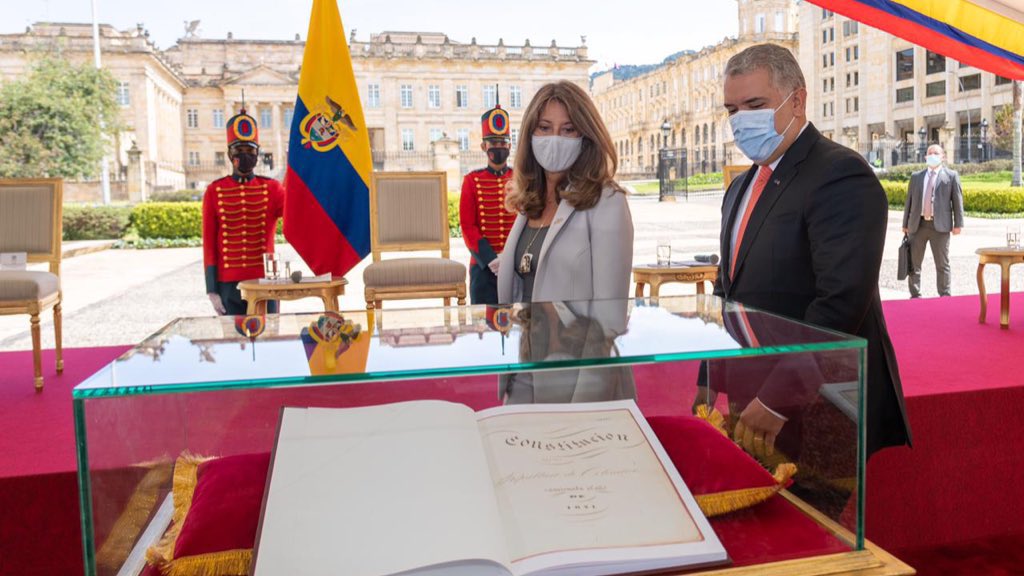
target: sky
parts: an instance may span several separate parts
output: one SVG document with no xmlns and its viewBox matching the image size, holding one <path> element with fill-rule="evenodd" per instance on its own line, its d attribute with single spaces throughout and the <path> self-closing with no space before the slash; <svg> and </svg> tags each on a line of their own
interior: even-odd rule
<svg viewBox="0 0 1024 576">
<path fill-rule="evenodd" d="M 506 45 L 521 45 L 528 38 L 533 46 L 548 46 L 553 38 L 563 46 L 577 46 L 585 35 L 590 58 L 597 61 L 592 71 L 604 70 L 616 64 L 652 64 L 675 52 L 686 49 L 698 50 L 737 33 L 737 0 L 633 0 L 626 2 L 594 0 L 517 0 L 508 2 L 474 0 L 337 0 L 347 34 L 355 28 L 357 40 L 366 41 L 371 33 L 383 31 L 423 31 L 447 33 L 454 41 L 469 42 L 474 35 L 480 44 L 494 44 L 503 37 Z M 142 23 L 160 49 L 172 46 L 184 33 L 185 21 L 200 20 L 198 34 L 204 38 L 223 39 L 230 30 L 236 39 L 294 39 L 296 33 L 306 38 L 312 0 L 246 0 L 240 3 L 215 0 L 95 0 L 99 21 L 124 30 Z M 38 21 L 91 23 L 91 0 L 5 0 L 0 33 L 23 32 L 26 26 Z"/>
</svg>

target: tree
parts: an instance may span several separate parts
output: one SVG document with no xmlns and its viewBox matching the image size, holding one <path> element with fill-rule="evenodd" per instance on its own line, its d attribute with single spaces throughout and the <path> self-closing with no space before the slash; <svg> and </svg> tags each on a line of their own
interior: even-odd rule
<svg viewBox="0 0 1024 576">
<path fill-rule="evenodd" d="M 1008 103 L 996 109 L 993 116 L 992 128 L 990 132 L 990 142 L 994 149 L 1004 151 L 1012 151 L 1014 133 L 1013 128 L 1013 105 Z"/>
<path fill-rule="evenodd" d="M 108 136 L 116 133 L 120 126 L 116 96 L 117 82 L 108 70 L 98 70 L 86 64 L 74 64 L 64 58 L 48 55 L 39 59 L 24 77 L 0 85 L 0 177 L 60 177 L 76 179 L 94 178 L 98 175 L 100 161 L 105 151 Z"/>
</svg>

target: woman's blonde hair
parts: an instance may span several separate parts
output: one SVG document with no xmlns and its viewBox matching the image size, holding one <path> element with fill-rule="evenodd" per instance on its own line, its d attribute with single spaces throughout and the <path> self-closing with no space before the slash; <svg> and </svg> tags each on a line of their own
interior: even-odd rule
<svg viewBox="0 0 1024 576">
<path fill-rule="evenodd" d="M 571 123 L 583 139 L 581 155 L 569 169 L 567 176 L 559 185 L 560 196 L 578 210 L 589 209 L 596 205 L 605 187 L 610 186 L 620 192 L 624 192 L 614 180 L 618 158 L 610 135 L 595 105 L 587 93 L 576 84 L 565 80 L 541 86 L 527 108 L 523 117 L 514 165 L 514 178 L 509 184 L 506 197 L 506 206 L 509 210 L 526 214 L 529 218 L 539 218 L 544 209 L 546 200 L 546 180 L 544 170 L 537 161 L 532 150 L 532 136 L 548 103 L 552 101 L 560 102 L 566 109 Z"/>
</svg>

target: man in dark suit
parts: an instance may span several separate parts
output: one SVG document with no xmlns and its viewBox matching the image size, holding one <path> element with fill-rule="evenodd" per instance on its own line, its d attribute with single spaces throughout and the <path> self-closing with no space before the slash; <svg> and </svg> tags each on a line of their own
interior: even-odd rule
<svg viewBox="0 0 1024 576">
<path fill-rule="evenodd" d="M 963 226 L 963 195 L 958 172 L 944 167 L 945 154 L 941 145 L 934 144 L 928 147 L 926 158 L 929 167 L 911 175 L 903 217 L 903 233 L 911 235 L 911 273 L 907 276 L 912 299 L 920 296 L 920 273 L 926 244 L 930 244 L 937 274 L 937 288 L 940 296 L 950 296 L 950 278 L 949 249 L 950 233 L 958 236 Z"/>
<path fill-rule="evenodd" d="M 755 165 L 731 183 L 723 199 L 720 270 L 714 293 L 750 306 L 867 339 L 867 452 L 910 442 L 910 432 L 904 409 L 899 371 L 882 312 L 878 284 L 887 220 L 887 197 L 871 169 L 856 152 L 824 138 L 806 119 L 806 83 L 792 52 L 778 45 L 766 44 L 749 47 L 730 59 L 725 70 L 724 100 L 737 146 Z M 740 414 L 736 435 L 751 435 L 763 445 L 770 445 L 786 424 L 786 417 L 772 407 L 766 383 Z"/>
</svg>

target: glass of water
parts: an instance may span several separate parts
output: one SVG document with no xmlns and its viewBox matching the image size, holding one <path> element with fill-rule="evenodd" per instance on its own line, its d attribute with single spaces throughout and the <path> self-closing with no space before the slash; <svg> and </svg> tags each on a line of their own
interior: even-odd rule
<svg viewBox="0 0 1024 576">
<path fill-rule="evenodd" d="M 1008 225 L 1006 231 L 1007 246 L 1011 248 L 1018 249 L 1021 247 L 1021 227 L 1017 224 L 1012 225 Z"/>
<path fill-rule="evenodd" d="M 263 254 L 264 270 L 264 277 L 268 280 L 277 280 L 280 278 L 281 268 L 281 259 L 279 254 L 267 252 Z"/>
<path fill-rule="evenodd" d="M 671 262 L 671 244 L 669 239 L 660 239 L 657 243 L 656 253 L 658 266 L 670 266 Z"/>
</svg>

